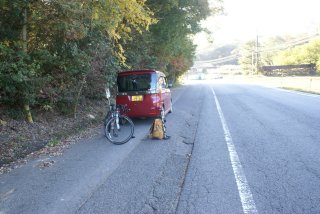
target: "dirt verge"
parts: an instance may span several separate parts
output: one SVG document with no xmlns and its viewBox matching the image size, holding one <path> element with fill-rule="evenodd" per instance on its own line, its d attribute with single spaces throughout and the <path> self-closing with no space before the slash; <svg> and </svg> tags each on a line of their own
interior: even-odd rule
<svg viewBox="0 0 320 214">
<path fill-rule="evenodd" d="M 89 134 L 93 134 L 90 128 L 101 126 L 104 116 L 106 113 L 106 105 L 104 101 L 96 101 L 87 101 L 78 108 L 77 118 L 75 118 L 50 111 L 44 112 L 37 112 L 34 116 L 34 124 L 29 123 L 24 120 L 16 120 L 5 117 L 1 113 L 0 120 L 0 174 L 13 168 L 14 168 L 17 163 L 25 162 L 24 158 L 28 156 L 35 156 L 41 153 L 52 153 L 55 155 L 59 155 L 67 147 L 76 141 L 75 139 L 82 137 Z"/>
</svg>

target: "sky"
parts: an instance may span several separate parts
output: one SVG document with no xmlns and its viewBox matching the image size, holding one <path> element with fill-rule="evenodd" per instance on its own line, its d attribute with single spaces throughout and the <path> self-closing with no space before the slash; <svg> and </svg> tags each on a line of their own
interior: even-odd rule
<svg viewBox="0 0 320 214">
<path fill-rule="evenodd" d="M 203 32 L 195 37 L 195 42 L 198 46 L 198 52 L 204 51 L 212 46 L 217 46 L 238 41 L 247 41 L 253 39 L 255 39 L 257 34 L 262 38 L 272 37 L 273 36 L 296 35 L 302 33 L 307 33 L 312 34 L 320 31 L 320 0 L 224 0 L 224 15 L 221 15 L 209 18 L 203 22 L 203 26 L 208 28 L 212 32 L 211 39 L 213 43 L 207 42 L 207 37 Z"/>
</svg>

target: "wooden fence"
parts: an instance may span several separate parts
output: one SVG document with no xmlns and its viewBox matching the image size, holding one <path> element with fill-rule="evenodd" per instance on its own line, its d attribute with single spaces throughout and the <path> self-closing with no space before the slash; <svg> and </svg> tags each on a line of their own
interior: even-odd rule
<svg viewBox="0 0 320 214">
<path fill-rule="evenodd" d="M 262 66 L 261 69 L 262 73 L 267 76 L 304 76 L 315 75 L 316 73 L 316 65 L 314 64 L 302 64 L 298 65 L 290 65 L 270 66 Z"/>
</svg>

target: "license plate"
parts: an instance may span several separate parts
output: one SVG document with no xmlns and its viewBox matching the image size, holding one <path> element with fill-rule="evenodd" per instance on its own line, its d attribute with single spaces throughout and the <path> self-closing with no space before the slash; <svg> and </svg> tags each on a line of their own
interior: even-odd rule
<svg viewBox="0 0 320 214">
<path fill-rule="evenodd" d="M 132 96 L 132 101 L 143 101 L 143 96 L 141 95 L 137 95 L 139 96 Z"/>
</svg>

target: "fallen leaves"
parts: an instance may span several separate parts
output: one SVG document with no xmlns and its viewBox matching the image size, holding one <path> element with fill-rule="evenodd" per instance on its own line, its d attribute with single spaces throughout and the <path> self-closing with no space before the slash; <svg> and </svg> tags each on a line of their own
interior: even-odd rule
<svg viewBox="0 0 320 214">
<path fill-rule="evenodd" d="M 100 127 L 102 123 L 102 119 L 105 114 L 106 108 L 104 101 L 92 101 L 90 104 L 88 100 L 85 106 L 83 104 L 79 110 L 79 115 L 76 119 L 54 112 L 44 112 L 38 113 L 33 124 L 31 124 L 23 120 L 15 120 L 1 117 L 0 122 L 0 174 L 8 172 L 23 165 L 31 159 L 35 159 L 46 155 L 50 157 L 59 156 L 73 144 L 83 138 L 87 138 L 100 133 L 101 131 Z"/>
</svg>

